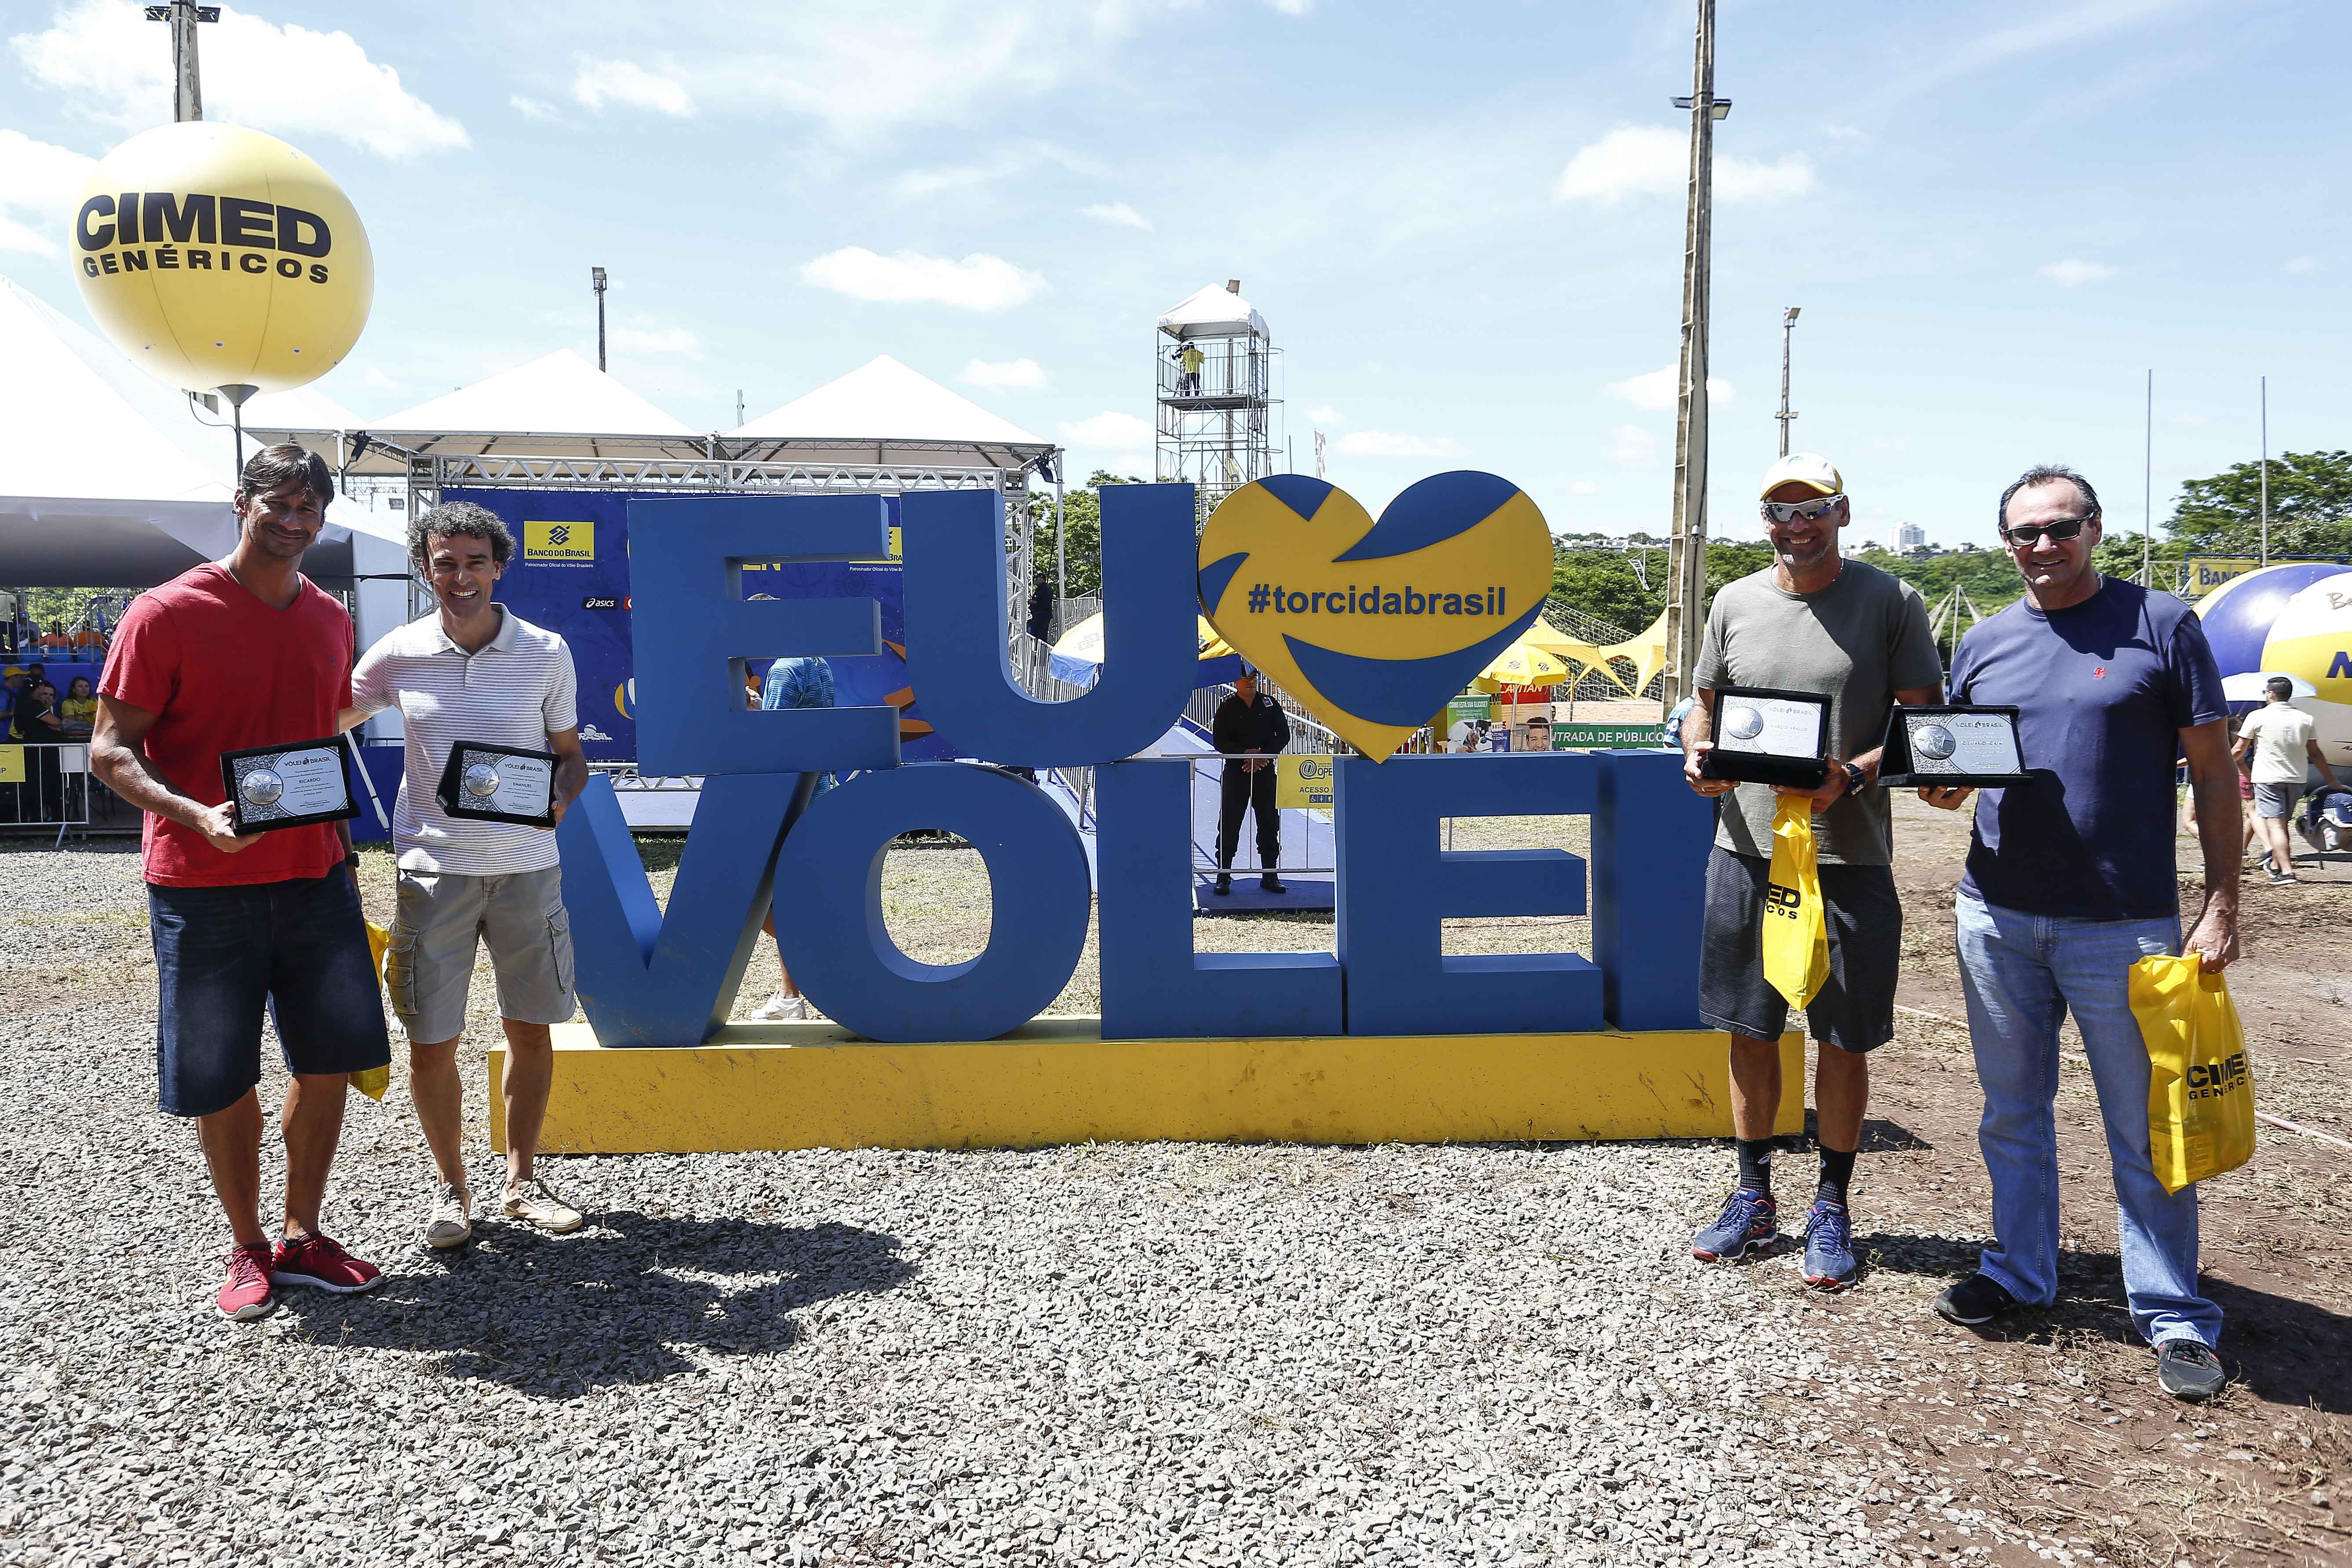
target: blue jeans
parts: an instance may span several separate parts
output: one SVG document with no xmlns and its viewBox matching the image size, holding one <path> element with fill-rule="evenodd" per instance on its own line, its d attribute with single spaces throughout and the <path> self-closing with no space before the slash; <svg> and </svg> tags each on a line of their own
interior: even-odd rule
<svg viewBox="0 0 2352 1568">
<path fill-rule="evenodd" d="M 2149 1057 L 2128 1003 L 2127 971 L 2140 957 L 2176 954 L 2180 933 L 2177 919 L 2104 921 L 2036 915 L 1994 906 L 1962 892 L 1956 900 L 1957 943 L 1978 1075 L 1986 1099 L 1979 1140 L 1992 1184 L 1995 1246 L 1982 1252 L 1979 1269 L 2026 1305 L 2055 1301 L 2060 1230 L 2059 1173 L 2054 1118 L 2061 1019 L 2073 1012 L 2102 1109 L 2118 1205 L 2120 1254 L 2127 1302 L 2137 1329 L 2151 1343 L 2184 1337 L 2218 1346 L 2221 1311 L 2198 1293 L 2199 1209 L 2195 1186 L 2168 1194 L 2152 1169 L 2148 1126 Z"/>
</svg>

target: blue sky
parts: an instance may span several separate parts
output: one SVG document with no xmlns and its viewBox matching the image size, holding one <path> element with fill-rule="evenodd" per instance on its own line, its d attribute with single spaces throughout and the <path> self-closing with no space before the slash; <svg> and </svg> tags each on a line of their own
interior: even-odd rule
<svg viewBox="0 0 2352 1568">
<path fill-rule="evenodd" d="M 1331 477 L 1374 508 L 1427 472 L 1472 466 L 1520 482 L 1559 531 L 1666 529 L 1682 231 L 1681 117 L 1665 101 L 1689 87 L 1691 0 L 1433 6 L 1306 0 L 705 3 L 688 6 L 513 0 L 502 5 L 234 8 L 204 36 L 207 113 L 281 134 L 333 171 L 368 223 L 379 274 L 368 333 L 321 388 L 371 418 L 563 345 L 593 353 L 590 264 L 610 270 L 614 374 L 695 428 L 730 428 L 738 387 L 754 416 L 887 352 L 1096 464 L 1147 475 L 1153 319 L 1202 284 L 1238 276 L 1284 352 L 1286 427 L 1307 468 L 1312 427 L 1328 432 Z M 2269 375 L 2272 451 L 2352 445 L 2344 58 L 2352 14 L 2325 0 L 2080 0 L 2054 5 L 1721 0 L 1716 291 L 1714 531 L 1754 538 L 1754 479 L 1775 454 L 1780 309 L 1797 304 L 1796 442 L 1841 464 L 1864 535 L 1916 521 L 1937 542 L 1985 541 L 1999 489 L 2030 461 L 2073 461 L 2100 485 L 2114 531 L 2140 520 L 2143 375 L 2156 370 L 2155 493 L 2256 454 L 2256 376 Z M 61 244 L 86 160 L 169 113 L 168 34 L 129 0 L 0 1 L 0 270 L 82 320 Z"/>
</svg>

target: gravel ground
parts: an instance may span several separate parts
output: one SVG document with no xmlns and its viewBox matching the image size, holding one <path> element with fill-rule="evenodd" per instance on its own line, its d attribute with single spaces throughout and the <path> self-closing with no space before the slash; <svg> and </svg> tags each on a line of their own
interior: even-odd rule
<svg viewBox="0 0 2352 1568">
<path fill-rule="evenodd" d="M 950 1154 L 882 1152 L 597 1158 L 550 1163 L 554 1182 L 593 1217 L 566 1238 L 488 1222 L 466 1255 L 433 1260 L 410 1244 L 430 1173 L 399 1068 L 383 1105 L 352 1100 L 327 1223 L 391 1276 L 379 1294 L 347 1300 L 289 1291 L 274 1319 L 231 1326 L 210 1307 L 225 1237 L 189 1130 L 153 1110 L 153 973 L 134 854 L 0 850 L 13 911 L 0 919 L 5 997 L 0 1176 L 24 1224 L 0 1317 L 0 1562 L 36 1563 L 488 1562 L 906 1563 L 1433 1563 L 2028 1562 L 2067 1558 L 2065 1541 L 1987 1514 L 1877 1424 L 1902 1404 L 1942 1399 L 1916 1358 L 1872 1349 L 1800 1288 L 1792 1255 L 1738 1270 L 1693 1264 L 1687 1238 L 1721 1200 L 1728 1155 L 1713 1144 L 1316 1149 L 1158 1145 Z M 968 851 L 893 855 L 893 923 L 969 952 L 986 924 L 937 903 L 940 886 L 973 879 Z M 1203 920 L 1203 947 L 1321 945 L 1328 922 Z M 468 1043 L 475 1126 L 489 1008 L 484 974 Z M 371 911 L 389 908 L 390 866 L 372 853 L 364 878 Z M 1580 946 L 1582 933 L 1522 926 L 1518 942 Z M 1088 1010 L 1092 952 L 1058 1010 Z M 486 1149 L 475 1189 L 496 1190 Z"/>
</svg>

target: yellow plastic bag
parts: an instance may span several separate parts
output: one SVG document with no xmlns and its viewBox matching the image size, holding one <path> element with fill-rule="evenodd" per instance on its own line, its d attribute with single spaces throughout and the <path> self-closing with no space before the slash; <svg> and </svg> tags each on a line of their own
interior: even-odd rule
<svg viewBox="0 0 2352 1568">
<path fill-rule="evenodd" d="M 1812 802 L 1809 797 L 1780 796 L 1773 825 L 1774 844 L 1764 910 L 1762 949 L 1766 979 L 1796 1008 L 1802 1008 L 1828 980 L 1830 963 L 1826 923 L 1819 883 Z"/>
<path fill-rule="evenodd" d="M 371 1099 L 381 1101 L 389 1089 L 389 1065 L 349 1073 L 348 1078 L 351 1084 Z M 387 929 L 372 921 L 366 921 L 366 929 L 372 962 L 382 984 L 385 956 L 389 942 L 389 932 Z"/>
<path fill-rule="evenodd" d="M 2151 1152 L 2154 1171 L 2168 1194 L 2234 1169 L 2252 1159 L 2255 1143 L 2253 1093 L 2242 1028 L 2221 973 L 2205 973 L 2198 954 L 2144 958 L 2131 966 L 2128 1000 L 2149 1053 L 2152 1067 L 2148 1103 Z"/>
</svg>

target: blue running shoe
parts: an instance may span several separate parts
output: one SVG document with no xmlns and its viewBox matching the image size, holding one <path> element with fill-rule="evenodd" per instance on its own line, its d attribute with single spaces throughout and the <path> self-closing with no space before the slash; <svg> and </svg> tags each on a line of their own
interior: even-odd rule
<svg viewBox="0 0 2352 1568">
<path fill-rule="evenodd" d="M 1757 1247 L 1768 1248 L 1779 1239 L 1776 1203 L 1769 1194 L 1744 1187 L 1735 1189 L 1718 1220 L 1694 1238 L 1693 1257 L 1707 1261 L 1736 1260 Z"/>
<path fill-rule="evenodd" d="M 1856 1261 L 1852 1250 L 1849 1212 L 1845 1205 L 1819 1200 L 1812 1206 L 1807 1224 L 1803 1273 L 1808 1286 L 1832 1292 L 1844 1289 L 1854 1282 Z"/>
</svg>

